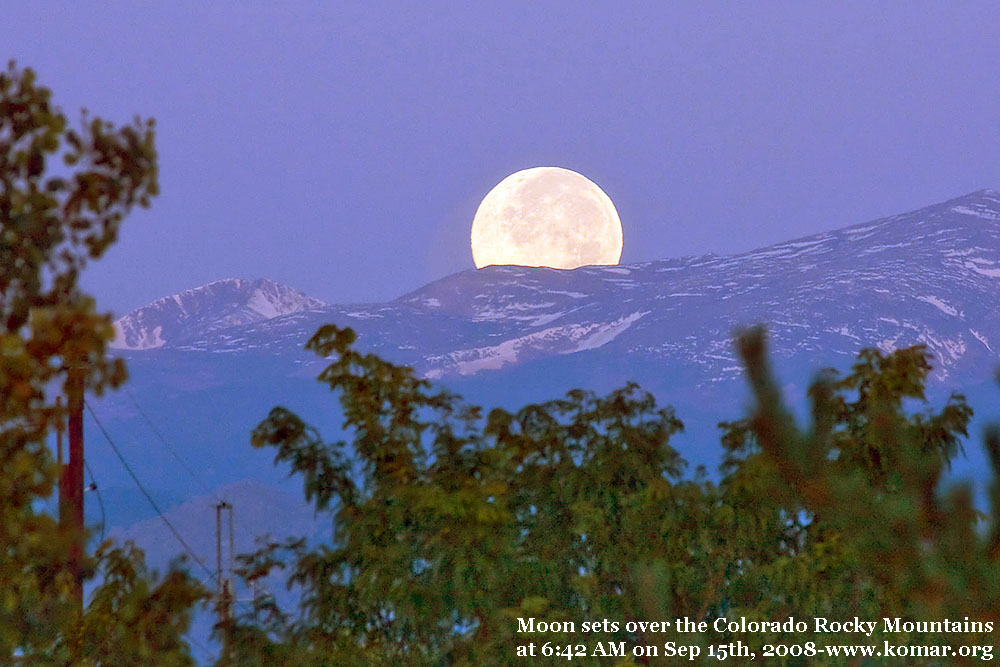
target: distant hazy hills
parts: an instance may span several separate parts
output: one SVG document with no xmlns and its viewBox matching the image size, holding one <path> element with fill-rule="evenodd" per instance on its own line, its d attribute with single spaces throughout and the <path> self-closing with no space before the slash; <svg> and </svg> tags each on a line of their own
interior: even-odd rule
<svg viewBox="0 0 1000 667">
<path fill-rule="evenodd" d="M 302 503 L 301 483 L 272 465 L 273 453 L 250 448 L 249 433 L 276 404 L 295 409 L 332 441 L 343 436 L 336 398 L 314 378 L 325 363 L 302 349 L 319 325 L 331 322 L 357 330 L 359 347 L 404 364 L 483 405 L 512 407 L 555 397 L 576 386 L 603 392 L 633 379 L 675 408 L 686 429 L 671 441 L 688 460 L 713 466 L 719 455 L 717 422 L 742 416 L 747 406 L 745 386 L 732 346 L 732 332 L 743 325 L 767 323 L 772 351 L 787 396 L 801 408 L 807 382 L 815 371 L 827 365 L 846 370 L 860 348 L 874 346 L 886 351 L 922 342 L 934 354 L 936 367 L 929 393 L 937 405 L 952 389 L 966 392 L 977 413 L 966 460 L 956 467 L 960 476 L 975 475 L 988 468 L 978 446 L 981 419 L 1000 416 L 1000 400 L 991 376 L 1000 363 L 1000 193 L 982 191 L 919 210 L 731 256 L 685 257 L 625 266 L 583 268 L 570 271 L 517 267 L 493 267 L 456 273 L 385 304 L 328 305 L 291 288 L 266 280 L 223 280 L 161 299 L 118 319 L 116 347 L 129 364 L 128 387 L 93 402 L 101 420 L 146 487 L 205 564 L 215 563 L 214 504 L 221 496 L 235 506 L 237 550 L 249 549 L 255 535 L 328 537 L 331 526 Z M 152 562 L 161 568 L 182 548 L 130 480 L 88 416 L 86 423 L 87 459 L 104 494 L 107 527 L 147 549 Z M 87 494 L 87 521 L 101 521 L 94 494 Z M 206 642 L 209 619 L 200 618 L 197 632 Z M 276 579 L 268 584 L 276 594 L 282 585 Z"/>
</svg>

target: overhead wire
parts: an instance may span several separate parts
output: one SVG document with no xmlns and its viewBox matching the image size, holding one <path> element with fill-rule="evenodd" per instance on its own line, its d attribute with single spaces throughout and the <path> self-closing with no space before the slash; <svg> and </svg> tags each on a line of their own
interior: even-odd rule
<svg viewBox="0 0 1000 667">
<path fill-rule="evenodd" d="M 192 558 L 208 575 L 213 580 L 217 580 L 216 574 L 211 571 L 188 544 L 163 512 L 151 495 L 142 484 L 103 425 L 90 404 L 85 400 L 85 406 L 117 457 L 131 478 L 175 538 Z"/>
<path fill-rule="evenodd" d="M 86 458 L 84 458 L 84 466 L 91 479 L 93 490 L 96 492 L 101 514 L 101 536 L 99 540 L 99 544 L 104 541 L 106 525 L 106 516 L 105 509 L 99 486 Z"/>
<path fill-rule="evenodd" d="M 189 634 L 185 636 L 185 640 L 190 644 L 198 648 L 202 653 L 207 658 L 211 659 L 215 657 L 213 652 L 209 650 L 206 646 Z"/>
<path fill-rule="evenodd" d="M 219 581 L 217 576 L 194 551 L 184 539 L 140 481 L 132 468 L 128 463 L 89 403 L 86 399 L 84 403 L 91 416 L 121 464 L 145 497 L 151 506 L 179 543 L 190 556 L 202 569 L 215 584 L 219 586 Z M 233 602 L 247 610 L 251 610 L 246 604 L 239 600 Z M 213 492 L 212 495 L 218 498 Z"/>
<path fill-rule="evenodd" d="M 170 442 L 155 425 L 146 412 L 142 409 L 130 388 L 126 384 L 125 391 L 135 408 L 157 438 L 166 448 L 175 459 L 205 492 L 214 497 L 220 502 L 225 502 L 201 478 L 195 471 L 191 465 L 184 459 Z"/>
<path fill-rule="evenodd" d="M 232 513 L 232 505 L 222 498 L 211 488 L 205 482 L 177 450 L 168 438 L 162 433 L 139 403 L 130 387 L 126 385 L 124 389 L 134 407 L 156 437 L 196 483 L 209 495 L 213 497 L 221 504 L 228 505 Z M 233 544 L 233 516 L 231 512 L 229 529 L 230 533 L 230 544 Z M 230 552 L 230 571 L 232 571 L 232 564 L 233 554 Z"/>
</svg>

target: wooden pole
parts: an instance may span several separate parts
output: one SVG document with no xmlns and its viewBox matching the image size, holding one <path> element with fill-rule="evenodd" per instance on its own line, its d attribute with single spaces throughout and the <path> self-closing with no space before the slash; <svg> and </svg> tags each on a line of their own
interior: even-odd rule
<svg viewBox="0 0 1000 667">
<path fill-rule="evenodd" d="M 223 591 L 222 561 L 221 542 L 221 515 L 222 503 L 215 504 L 216 514 L 217 551 L 217 574 L 218 596 L 220 603 L 220 610 Z"/>
<path fill-rule="evenodd" d="M 83 390 L 83 368 L 69 368 L 67 384 L 69 450 L 68 455 L 68 464 L 61 470 L 60 485 L 60 526 L 62 534 L 71 541 L 70 554 L 70 569 L 74 578 L 74 595 L 80 608 L 82 609 L 82 560 L 84 548 L 84 525 L 83 498 L 84 476 L 83 409 L 84 405 Z"/>
<path fill-rule="evenodd" d="M 56 401 L 57 410 L 60 416 L 56 423 L 57 437 L 57 470 L 59 477 L 60 489 L 63 472 L 63 435 L 65 428 L 61 413 L 63 406 L 62 396 L 57 396 Z"/>
<path fill-rule="evenodd" d="M 232 557 L 232 506 L 224 500 L 216 504 L 217 560 L 218 598 L 219 606 L 220 622 L 226 628 L 231 619 L 232 587 L 230 579 L 232 567 L 231 561 Z M 222 545 L 222 513 L 224 509 L 229 509 L 229 525 L 230 559 L 229 571 L 225 575 L 223 570 Z"/>
</svg>

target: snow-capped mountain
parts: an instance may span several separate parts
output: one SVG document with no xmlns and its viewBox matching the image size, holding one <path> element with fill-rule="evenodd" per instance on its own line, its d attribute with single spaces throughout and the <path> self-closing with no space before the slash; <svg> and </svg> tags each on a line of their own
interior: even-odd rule
<svg viewBox="0 0 1000 667">
<path fill-rule="evenodd" d="M 319 326 L 330 322 L 356 329 L 360 348 L 411 366 L 481 406 L 517 408 L 529 402 L 557 398 L 573 387 L 603 392 L 633 380 L 655 394 L 660 405 L 673 405 L 686 427 L 670 441 L 688 461 L 714 468 L 719 456 L 718 422 L 745 416 L 746 390 L 731 342 L 735 328 L 767 323 L 776 367 L 788 401 L 803 401 L 809 376 L 824 365 L 846 370 L 860 349 L 874 346 L 886 350 L 923 342 L 936 358 L 929 394 L 936 405 L 952 390 L 964 391 L 977 412 L 965 461 L 956 462 L 956 475 L 974 476 L 990 468 L 977 443 L 981 424 L 998 415 L 993 373 L 1000 364 L 1000 193 L 982 191 L 919 210 L 730 256 L 685 257 L 617 267 L 588 267 L 570 271 L 510 266 L 461 271 L 385 304 L 328 305 L 273 282 L 224 280 L 157 301 L 118 320 L 118 346 L 131 375 L 126 388 L 94 401 L 96 412 L 140 479 L 145 481 L 201 559 L 215 552 L 211 500 L 221 495 L 237 507 L 239 547 L 291 516 L 293 532 L 321 539 L 329 529 L 329 516 L 308 527 L 309 508 L 293 508 L 285 493 L 301 499 L 301 481 L 273 465 L 273 452 L 250 448 L 249 434 L 275 404 L 292 408 L 330 440 L 341 437 L 343 418 L 328 387 L 314 381 L 324 362 L 302 348 Z M 165 563 L 181 548 L 152 518 L 156 516 L 101 440 L 105 434 L 87 418 L 88 464 L 109 499 L 106 516 L 88 503 L 88 521 L 102 520 L 149 550 L 152 562 Z"/>
<path fill-rule="evenodd" d="M 131 378 L 125 391 L 110 394 L 99 406 L 113 433 L 136 438 L 136 464 L 155 480 L 177 464 L 157 446 L 144 414 L 194 459 L 211 487 L 253 477 L 279 483 L 267 452 L 249 450 L 248 434 L 275 404 L 286 405 L 331 434 L 341 428 L 334 396 L 314 379 L 325 362 L 302 349 L 319 326 L 331 322 L 357 330 L 359 348 L 414 367 L 422 376 L 443 383 L 478 405 L 517 408 L 529 402 L 557 398 L 573 387 L 606 391 L 633 380 L 675 408 L 688 427 L 679 439 L 684 455 L 708 465 L 717 448 L 716 423 L 739 417 L 745 389 L 732 337 L 737 328 L 764 322 L 770 331 L 771 353 L 791 401 L 802 398 L 811 375 L 827 365 L 846 371 L 862 347 L 890 350 L 923 342 L 934 356 L 930 394 L 939 397 L 953 390 L 965 392 L 985 417 L 996 400 L 992 377 L 1000 362 L 1000 193 L 982 191 L 922 209 L 737 255 L 677 258 L 626 266 L 585 268 L 569 271 L 509 266 L 470 270 L 449 276 L 388 303 L 332 306 L 275 283 L 225 280 L 157 301 L 118 320 L 121 354 L 127 359 Z M 164 497 L 190 498 L 189 482 L 183 476 L 161 486 Z M 96 474 L 121 479 L 116 461 Z"/>
<path fill-rule="evenodd" d="M 963 370 L 987 371 L 1000 357 L 1000 194 L 986 190 L 919 210 L 730 256 L 707 255 L 612 267 L 588 267 L 570 271 L 521 267 L 491 267 L 454 274 L 389 303 L 315 308 L 312 301 L 296 307 L 292 315 L 232 323 L 215 315 L 205 322 L 183 319 L 184 336 L 174 333 L 171 304 L 183 295 L 156 302 L 157 319 L 134 313 L 119 322 L 130 322 L 132 348 L 167 344 L 178 350 L 220 352 L 297 351 L 320 324 L 330 321 L 359 331 L 361 344 L 389 358 L 409 364 L 430 379 L 445 379 L 484 373 L 540 360 L 594 351 L 610 360 L 660 368 L 689 368 L 704 383 L 737 376 L 740 370 L 732 350 L 732 334 L 737 327 L 766 322 L 776 355 L 816 363 L 854 354 L 862 347 L 876 346 L 884 350 L 923 342 L 937 359 L 938 379 Z"/>
<path fill-rule="evenodd" d="M 323 308 L 326 304 L 299 291 L 272 281 L 263 279 L 252 280 L 224 279 L 157 300 L 115 321 L 116 336 L 112 344 L 112 348 L 138 350 L 157 348 L 182 341 L 196 333 L 202 333 L 259 322 L 283 315 Z"/>
</svg>

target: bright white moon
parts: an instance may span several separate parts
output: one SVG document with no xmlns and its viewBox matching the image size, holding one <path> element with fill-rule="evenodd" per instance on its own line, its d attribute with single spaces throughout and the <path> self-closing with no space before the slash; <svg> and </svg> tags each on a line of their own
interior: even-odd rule
<svg viewBox="0 0 1000 667">
<path fill-rule="evenodd" d="M 471 234 L 473 257 L 477 268 L 492 265 L 542 266 L 563 269 L 571 269 L 588 265 L 618 265 L 622 250 L 622 228 L 619 216 L 610 198 L 594 183 L 579 173 L 558 167 L 536 167 L 519 171 L 505 178 L 486 195 L 475 214 Z"/>
</svg>

